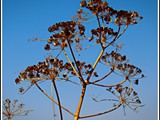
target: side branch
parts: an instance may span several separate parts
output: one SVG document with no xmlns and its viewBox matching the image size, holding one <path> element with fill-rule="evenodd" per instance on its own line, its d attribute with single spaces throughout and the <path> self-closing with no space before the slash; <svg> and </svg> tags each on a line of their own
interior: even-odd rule
<svg viewBox="0 0 160 120">
<path fill-rule="evenodd" d="M 89 83 L 91 84 L 102 87 L 114 87 L 118 85 L 120 85 L 126 82 L 127 79 L 124 79 L 124 80 L 116 84 L 112 85 L 107 85 L 94 83 Z"/>
<path fill-rule="evenodd" d="M 93 82 L 89 82 L 92 84 L 96 83 L 101 81 L 110 75 L 114 70 L 114 68 L 112 68 L 108 74 L 107 74 L 103 77 Z"/>
<path fill-rule="evenodd" d="M 76 59 L 73 51 L 68 39 L 67 40 L 69 47 L 70 50 L 74 61 L 78 70 L 79 76 L 80 74 L 80 79 L 84 86 L 85 82 L 80 71 L 79 67 L 78 67 Z"/>
<path fill-rule="evenodd" d="M 35 84 L 41 92 L 53 102 L 58 105 L 59 105 L 59 103 L 52 99 L 40 86 L 35 82 Z M 60 106 L 60 107 L 69 113 L 74 116 L 74 113 L 73 113 L 69 110 L 66 108 L 62 106 Z"/>
<path fill-rule="evenodd" d="M 104 52 L 104 51 L 103 47 L 100 53 L 93 66 L 92 65 L 92 69 L 86 80 L 87 83 L 89 83 L 89 80 L 94 70 L 98 63 Z"/>
<path fill-rule="evenodd" d="M 105 47 L 106 49 L 108 47 L 116 41 L 118 38 L 124 34 L 124 32 L 127 30 L 128 26 L 127 24 L 126 27 L 123 29 L 123 31 L 119 34 L 121 27 L 119 26 L 119 28 L 118 28 L 118 33 L 117 36 Z M 118 34 L 119 34 L 119 35 Z"/>
<path fill-rule="evenodd" d="M 63 51 L 68 61 L 71 65 L 72 68 L 78 77 L 80 78 L 80 77 L 72 63 L 69 57 L 68 56 L 68 55 L 64 49 Z"/>
<path fill-rule="evenodd" d="M 102 47 L 102 49 L 99 55 L 94 64 L 92 68 L 92 70 L 88 77 L 87 76 L 86 82 L 89 83 L 89 80 L 95 68 L 103 54 L 105 49 L 115 42 L 120 36 L 124 33 L 128 26 L 127 25 L 125 29 L 124 27 L 124 29 L 120 35 L 118 35 L 120 31 L 120 28 L 122 27 L 119 26 L 117 35 L 115 37 L 106 47 Z"/>
<path fill-rule="evenodd" d="M 96 16 L 98 23 L 100 29 L 101 27 L 100 20 L 99 19 L 97 13 Z M 100 42 L 102 49 L 103 47 L 103 45 L 101 40 L 102 34 L 100 31 Z"/>
<path fill-rule="evenodd" d="M 81 116 L 78 118 L 82 119 L 85 118 L 94 117 L 106 114 L 115 110 L 119 108 L 122 104 L 119 104 L 119 105 L 110 110 L 109 110 L 95 114 L 85 116 Z"/>
<path fill-rule="evenodd" d="M 114 39 L 104 48 L 106 48 L 113 44 L 120 36 L 118 36 L 118 35 L 120 31 L 121 27 L 119 25 L 118 30 L 118 32 Z"/>
<path fill-rule="evenodd" d="M 122 32 L 121 31 L 121 35 L 120 33 L 117 38 L 116 37 L 116 41 L 120 36 L 122 36 L 127 29 L 128 27 L 128 25 L 126 25 L 126 26 Z"/>
</svg>

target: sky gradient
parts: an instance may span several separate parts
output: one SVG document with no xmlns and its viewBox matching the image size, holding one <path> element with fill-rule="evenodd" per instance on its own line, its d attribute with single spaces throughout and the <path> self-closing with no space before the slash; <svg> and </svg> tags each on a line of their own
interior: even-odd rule
<svg viewBox="0 0 160 120">
<path fill-rule="evenodd" d="M 2 100 L 9 98 L 13 100 L 15 99 L 19 99 L 19 101 L 24 103 L 26 109 L 33 109 L 34 111 L 27 116 L 22 118 L 18 117 L 12 120 L 52 120 L 52 105 L 50 101 L 39 91 L 34 87 L 29 90 L 26 94 L 22 95 L 18 94 L 18 88 L 24 85 L 16 85 L 14 81 L 18 74 L 29 65 L 37 64 L 37 62 L 45 60 L 47 53 L 43 48 L 46 43 L 42 42 L 31 42 L 32 38 L 36 37 L 44 39 L 49 38 L 51 34 L 48 31 L 48 27 L 58 22 L 63 21 L 68 21 L 75 13 L 80 7 L 79 4 L 79 0 L 20 0 L 2 0 L 3 4 L 2 25 L 2 36 L 3 34 L 2 43 Z M 158 60 L 158 17 L 158 0 L 144 0 L 138 1 L 128 0 L 124 0 L 118 1 L 108 0 L 109 5 L 118 10 L 122 9 L 126 10 L 137 11 L 144 19 L 134 26 L 130 26 L 124 35 L 120 38 L 120 42 L 124 43 L 124 46 L 121 52 L 122 54 L 126 54 L 131 63 L 141 68 L 146 76 L 145 78 L 141 80 L 138 86 L 134 86 L 140 97 L 145 106 L 140 109 L 138 113 L 133 112 L 129 109 L 126 110 L 127 115 L 124 117 L 122 108 L 118 109 L 118 110 L 108 114 L 96 118 L 86 119 L 87 120 L 117 120 L 157 120 L 158 110 Z M 78 89 L 73 87 L 69 84 L 58 82 L 58 85 L 60 85 L 59 91 L 63 93 L 62 102 L 67 105 L 70 103 L 68 107 L 74 110 L 75 105 L 70 104 L 74 101 L 75 96 L 79 97 L 80 94 L 74 93 L 73 89 Z M 83 113 L 91 113 L 102 108 L 97 107 L 92 108 L 92 103 L 87 103 L 89 109 L 84 109 Z M 65 120 L 71 120 L 70 115 L 65 113 Z M 69 98 L 67 97 L 68 92 L 71 94 Z M 88 91 L 89 95 L 93 91 Z M 45 84 L 50 87 L 47 83 L 43 83 Z M 67 90 L 63 90 L 67 87 Z"/>
</svg>

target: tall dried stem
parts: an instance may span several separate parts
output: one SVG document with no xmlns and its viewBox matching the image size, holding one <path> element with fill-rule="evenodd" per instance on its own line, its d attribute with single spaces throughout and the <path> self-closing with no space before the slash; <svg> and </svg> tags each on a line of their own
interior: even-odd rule
<svg viewBox="0 0 160 120">
<path fill-rule="evenodd" d="M 81 95 L 79 101 L 78 105 L 74 118 L 74 120 L 78 120 L 79 118 L 80 113 L 82 105 L 86 91 L 86 87 L 88 86 L 84 85 L 82 89 Z"/>
</svg>

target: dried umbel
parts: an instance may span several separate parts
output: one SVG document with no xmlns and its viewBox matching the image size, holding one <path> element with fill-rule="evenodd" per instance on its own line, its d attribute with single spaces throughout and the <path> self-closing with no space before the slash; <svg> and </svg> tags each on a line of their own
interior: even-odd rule
<svg viewBox="0 0 160 120">
<path fill-rule="evenodd" d="M 88 0 L 88 3 L 87 0 L 83 0 L 80 5 L 84 8 L 88 9 L 90 11 L 94 14 L 97 15 L 103 19 L 107 24 L 111 22 L 112 22 L 118 25 L 118 26 L 125 25 L 133 24 L 137 24 L 138 20 L 138 19 L 142 19 L 142 17 L 136 12 L 127 11 L 123 10 L 118 11 L 113 9 L 113 8 L 107 5 L 109 4 L 105 1 L 101 0 Z"/>
<path fill-rule="evenodd" d="M 117 103 L 114 103 L 114 106 L 117 106 L 118 103 L 122 105 L 123 105 L 124 113 L 125 114 L 126 114 L 125 112 L 125 108 L 128 107 L 134 111 L 137 112 L 137 110 L 139 107 L 143 107 L 144 105 L 141 104 L 141 100 L 140 100 L 138 95 L 137 92 L 135 92 L 132 88 L 128 87 L 124 87 L 121 85 L 117 85 L 115 89 L 116 90 L 112 90 L 112 88 L 106 90 L 113 94 L 116 98 L 119 98 L 117 99 L 109 99 L 112 100 L 112 101 Z"/>
<path fill-rule="evenodd" d="M 96 102 L 111 102 L 112 105 L 113 103 L 113 108 L 102 113 L 98 113 L 100 114 L 107 113 L 111 111 L 115 110 L 122 106 L 123 107 L 124 115 L 126 115 L 125 108 L 126 110 L 126 106 L 127 107 L 131 109 L 135 112 L 138 112 L 138 108 L 145 106 L 141 103 L 141 100 L 140 100 L 138 95 L 137 92 L 134 91 L 133 88 L 126 86 L 125 87 L 121 85 L 117 85 L 116 87 L 111 87 L 107 89 L 106 90 L 114 96 L 114 98 L 110 98 L 98 99 L 98 97 L 96 97 L 92 96 L 92 99 Z"/>
<path fill-rule="evenodd" d="M 21 72 L 18 78 L 16 78 L 15 82 L 18 83 L 21 81 L 28 80 L 35 82 L 37 81 L 46 80 L 50 79 L 50 75 L 51 73 L 53 74 L 55 78 L 60 76 L 60 75 L 62 71 L 62 70 L 67 72 L 68 73 L 72 73 L 73 71 L 72 67 L 71 67 L 70 63 L 67 63 L 67 61 L 64 65 L 63 60 L 59 60 L 58 58 L 52 58 L 43 62 L 40 62 L 36 65 L 29 66 L 24 70 Z"/>
<path fill-rule="evenodd" d="M 50 27 L 48 29 L 49 32 L 53 32 L 54 33 L 50 38 L 48 41 L 48 43 L 45 47 L 46 50 L 50 50 L 50 45 L 48 44 L 51 44 L 56 47 L 58 46 L 62 49 L 66 48 L 67 46 L 68 48 L 68 43 L 71 44 L 74 42 L 74 43 L 78 43 L 80 42 L 79 40 L 81 39 L 77 40 L 79 36 L 80 37 L 84 36 L 85 28 L 82 24 L 77 24 L 76 22 L 72 21 L 66 21 L 68 22 L 63 22 L 57 23 Z"/>
<path fill-rule="evenodd" d="M 78 11 L 77 9 L 76 15 L 71 18 L 71 20 L 77 23 L 78 24 L 79 24 L 88 20 L 88 13 L 86 13 L 83 9 L 79 9 Z"/>
<path fill-rule="evenodd" d="M 117 68 L 118 70 L 118 66 L 121 64 L 122 64 L 127 61 L 126 58 L 125 54 L 123 57 L 120 53 L 118 53 L 113 51 L 110 53 L 106 52 L 102 57 L 101 59 L 105 64 L 110 66 L 114 68 Z"/>
<path fill-rule="evenodd" d="M 117 66 L 118 70 L 120 70 L 123 74 L 125 76 L 129 79 L 130 78 L 138 75 L 142 73 L 141 69 L 139 69 L 139 68 L 135 66 L 130 64 L 124 63 L 125 64 L 120 64 Z"/>
<path fill-rule="evenodd" d="M 104 27 L 99 27 L 101 28 L 93 29 L 91 31 L 92 36 L 89 38 L 89 42 L 95 40 L 96 40 L 96 43 L 99 44 L 101 43 L 101 45 L 102 43 L 104 48 L 108 43 L 108 39 L 109 40 L 114 37 L 117 36 L 118 33 L 113 31 L 113 29 L 112 28 Z"/>
<path fill-rule="evenodd" d="M 140 79 L 144 77 L 144 74 L 143 74 L 141 69 L 133 65 L 129 64 L 128 65 L 128 60 L 126 59 L 126 55 L 123 56 L 119 53 L 112 51 L 111 53 L 107 53 L 107 52 L 103 55 L 101 59 L 102 61 L 101 60 L 102 64 L 104 61 L 104 64 L 112 67 L 112 69 L 114 69 L 118 71 L 120 73 L 118 74 L 125 77 L 125 79 L 126 79 L 133 82 L 133 83 L 137 85 L 139 80 Z"/>
<path fill-rule="evenodd" d="M 29 66 L 24 70 L 21 72 L 20 73 L 19 77 L 15 79 L 15 83 L 18 84 L 21 82 L 28 81 L 32 84 L 31 85 L 27 90 L 35 83 L 42 82 L 40 81 L 53 80 L 64 80 L 69 82 L 73 82 L 72 81 L 68 79 L 77 76 L 74 70 L 73 71 L 73 66 L 75 66 L 75 64 L 73 63 L 67 63 L 69 62 L 64 63 L 63 60 L 59 60 L 58 58 L 49 58 L 51 59 L 46 59 L 46 61 L 44 62 L 40 62 L 36 65 Z M 91 64 L 87 64 L 84 62 L 77 61 L 76 64 L 78 65 L 78 69 L 79 69 L 81 74 L 84 75 L 88 75 L 90 72 L 92 68 Z M 25 90 L 25 89 L 21 87 L 20 89 L 19 87 L 19 90 L 22 94 Z M 96 74 L 93 76 L 97 76 L 97 73 L 93 73 Z M 77 83 L 78 85 L 78 82 Z"/>
<path fill-rule="evenodd" d="M 3 109 L 2 113 L 5 118 L 4 120 L 11 120 L 13 117 L 18 116 L 24 116 L 28 115 L 29 112 L 33 110 L 23 110 L 24 105 L 25 104 L 21 103 L 17 105 L 18 100 L 14 100 L 13 102 L 9 99 L 7 99 L 3 101 Z"/>
</svg>

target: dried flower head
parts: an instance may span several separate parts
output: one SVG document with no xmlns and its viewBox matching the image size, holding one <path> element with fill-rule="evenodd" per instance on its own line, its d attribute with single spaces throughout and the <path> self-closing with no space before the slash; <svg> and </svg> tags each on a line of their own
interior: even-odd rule
<svg viewBox="0 0 160 120">
<path fill-rule="evenodd" d="M 119 65 L 126 61 L 126 56 L 125 55 L 123 56 L 119 53 L 113 51 L 110 53 L 106 52 L 101 58 L 101 59 L 105 64 L 110 66 L 114 68 L 120 69 L 118 68 L 119 66 Z"/>
<path fill-rule="evenodd" d="M 85 8 L 92 12 L 92 14 L 98 15 L 100 17 L 104 20 L 107 24 L 114 21 L 114 25 L 115 24 L 119 26 L 133 24 L 137 24 L 138 20 L 140 20 L 144 17 L 139 16 L 139 14 L 138 13 L 134 11 L 134 12 L 122 10 L 118 11 L 109 6 L 107 2 L 102 0 L 89 0 L 87 3 L 87 0 L 82 0 L 80 4 L 82 8 Z"/>
<path fill-rule="evenodd" d="M 93 29 L 91 30 L 91 34 L 92 34 L 90 38 L 89 37 L 89 41 L 93 41 L 94 39 L 98 40 L 95 42 L 100 43 L 101 43 L 105 46 L 104 47 L 109 43 L 107 43 L 110 38 L 111 40 L 111 38 L 116 36 L 117 34 L 117 32 L 114 32 L 112 28 L 104 27 L 106 28 L 102 27 L 99 27 L 101 28 Z M 99 39 L 100 38 L 102 39 Z"/>
<path fill-rule="evenodd" d="M 137 108 L 145 106 L 141 104 L 141 100 L 140 100 L 138 95 L 137 92 L 135 92 L 132 88 L 128 87 L 124 87 L 121 85 L 117 85 L 114 91 L 113 88 L 107 89 L 107 91 L 108 91 L 118 98 L 119 99 L 108 99 L 113 101 L 116 102 L 116 103 L 114 103 L 114 107 L 115 105 L 116 107 L 118 102 L 119 103 L 123 105 L 124 113 L 125 114 L 126 114 L 125 112 L 125 108 L 128 107 L 134 111 L 137 112 Z"/>
<path fill-rule="evenodd" d="M 9 99 L 7 99 L 3 101 L 3 109 L 2 113 L 5 118 L 3 119 L 6 120 L 11 120 L 13 117 L 18 116 L 24 116 L 28 115 L 29 112 L 33 110 L 23 110 L 24 104 L 22 103 L 21 102 L 18 106 L 17 104 L 18 100 L 14 100 L 13 102 Z"/>
<path fill-rule="evenodd" d="M 108 65 L 117 70 L 118 70 L 119 73 L 120 71 L 120 75 L 125 77 L 127 80 L 131 81 L 135 84 L 138 85 L 139 81 L 139 79 L 143 78 L 144 76 L 144 74 L 142 74 L 142 70 L 139 68 L 133 65 L 126 63 L 129 61 L 127 60 L 125 55 L 123 56 L 119 53 L 112 51 L 111 53 L 107 53 L 107 51 L 101 58 L 102 62 L 104 62 L 104 64 Z"/>
<path fill-rule="evenodd" d="M 68 47 L 68 43 L 72 44 L 73 42 L 77 42 L 77 37 L 81 37 L 84 36 L 85 28 L 82 24 L 74 22 L 75 21 L 68 21 L 66 22 L 60 22 L 55 24 L 48 28 L 49 33 L 50 32 L 54 32 L 54 33 L 50 38 L 48 41 L 48 43 L 45 47 L 46 50 L 49 50 L 50 49 L 48 45 L 48 44 L 52 44 L 55 47 L 59 46 L 59 47 L 63 49 L 67 47 Z"/>
</svg>

